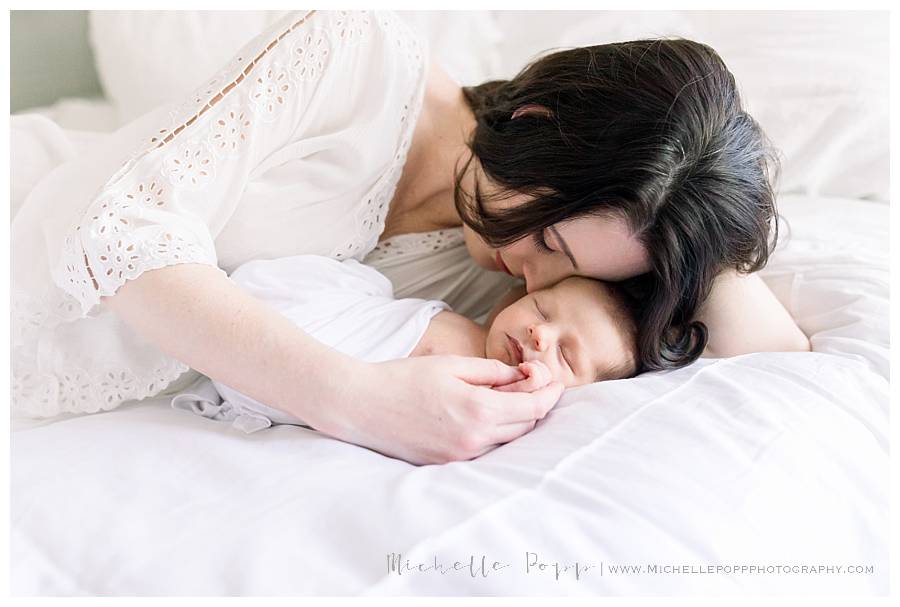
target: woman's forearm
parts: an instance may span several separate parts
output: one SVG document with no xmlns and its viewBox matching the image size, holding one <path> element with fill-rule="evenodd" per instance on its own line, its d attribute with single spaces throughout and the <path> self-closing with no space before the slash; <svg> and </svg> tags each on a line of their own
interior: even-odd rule
<svg viewBox="0 0 900 607">
<path fill-rule="evenodd" d="M 356 360 L 315 340 L 285 317 L 243 291 L 216 268 L 200 264 L 181 264 L 145 272 L 119 288 L 115 295 L 102 300 L 135 331 L 167 353 L 199 371 L 260 402 L 300 417 L 305 423 L 327 435 L 414 463 L 441 463 L 474 458 L 531 430 L 552 408 L 562 393 L 562 384 L 553 383 L 531 392 L 505 392 L 492 389 L 521 380 L 523 373 L 498 361 L 457 356 L 434 356 L 370 363 Z"/>
<path fill-rule="evenodd" d="M 339 393 L 349 385 L 348 380 L 361 363 L 317 341 L 285 317 L 243 291 L 216 268 L 200 264 L 180 264 L 146 272 L 121 287 L 114 296 L 103 298 L 103 302 L 139 334 L 165 352 L 200 372 L 261 402 L 299 417 L 315 428 L 325 431 L 341 413 L 315 406 L 325 402 L 332 408 L 350 400 Z"/>
<path fill-rule="evenodd" d="M 789 313 L 757 274 L 742 275 L 732 271 L 721 273 L 714 283 L 710 294 L 696 318 L 705 323 L 709 332 L 709 340 L 703 357 L 726 357 L 753 352 L 810 351 L 809 340 Z"/>
</svg>

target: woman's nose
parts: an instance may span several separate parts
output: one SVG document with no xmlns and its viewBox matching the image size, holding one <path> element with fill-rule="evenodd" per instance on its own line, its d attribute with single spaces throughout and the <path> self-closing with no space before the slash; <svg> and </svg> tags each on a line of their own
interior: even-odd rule
<svg viewBox="0 0 900 607">
<path fill-rule="evenodd" d="M 530 293 L 553 285 L 567 276 L 564 270 L 551 263 L 545 259 L 546 263 L 538 264 L 527 262 L 523 263 L 523 277 L 526 283 L 526 291 Z"/>
</svg>

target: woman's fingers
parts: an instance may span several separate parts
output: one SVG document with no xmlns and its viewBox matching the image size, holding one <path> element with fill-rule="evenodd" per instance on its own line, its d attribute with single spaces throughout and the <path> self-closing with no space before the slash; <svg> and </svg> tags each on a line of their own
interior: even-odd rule
<svg viewBox="0 0 900 607">
<path fill-rule="evenodd" d="M 527 378 L 507 385 L 493 387 L 494 390 L 502 392 L 530 392 L 536 389 L 531 378 Z"/>
<path fill-rule="evenodd" d="M 494 445 L 492 445 L 492 448 L 516 439 L 524 435 L 533 430 L 538 420 L 533 420 L 526 422 L 521 422 L 497 426 L 493 438 Z"/>
<path fill-rule="evenodd" d="M 497 426 L 528 422 L 543 418 L 555 405 L 563 393 L 564 387 L 561 382 L 553 382 L 533 392 L 503 392 L 496 390 L 486 391 L 490 396 L 483 397 L 483 405 L 491 411 L 492 415 L 491 419 Z"/>
<path fill-rule="evenodd" d="M 514 424 L 507 424 L 497 427 L 491 437 L 491 442 L 486 443 L 476 450 L 471 453 L 469 460 L 477 459 L 493 450 L 521 437 L 533 430 L 538 420 L 533 420 L 529 422 L 522 422 Z"/>
</svg>

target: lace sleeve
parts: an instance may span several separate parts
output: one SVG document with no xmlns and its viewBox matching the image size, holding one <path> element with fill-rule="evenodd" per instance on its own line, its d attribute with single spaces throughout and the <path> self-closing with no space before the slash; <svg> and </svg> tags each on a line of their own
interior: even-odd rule
<svg viewBox="0 0 900 607">
<path fill-rule="evenodd" d="M 298 129 L 306 103 L 341 47 L 351 45 L 368 33 L 369 19 L 366 15 L 301 11 L 289 13 L 243 47 L 221 71 L 185 101 L 171 106 L 171 122 L 150 134 L 114 175 L 110 177 L 66 229 L 61 251 L 53 266 L 54 283 L 78 301 L 85 316 L 100 302 L 100 297 L 114 294 L 122 284 L 148 270 L 181 263 L 218 264 L 211 226 L 221 227 L 238 201 L 252 169 L 263 159 L 292 141 Z"/>
</svg>

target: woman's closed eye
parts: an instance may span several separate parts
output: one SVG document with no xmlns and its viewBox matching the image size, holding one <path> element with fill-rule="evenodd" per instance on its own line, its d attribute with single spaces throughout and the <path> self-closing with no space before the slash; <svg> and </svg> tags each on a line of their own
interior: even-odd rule
<svg viewBox="0 0 900 607">
<path fill-rule="evenodd" d="M 556 252 L 548 244 L 544 235 L 544 231 L 542 230 L 534 234 L 535 245 L 538 251 L 545 253 L 551 253 Z"/>
<path fill-rule="evenodd" d="M 535 248 L 542 254 L 560 253 L 564 254 L 571 264 L 573 269 L 577 272 L 580 268 L 576 260 L 567 244 L 562 238 L 554 226 L 550 226 L 546 231 L 551 232 L 554 236 L 556 248 L 551 248 L 545 235 L 545 230 L 533 234 L 533 238 L 535 242 Z"/>
</svg>

